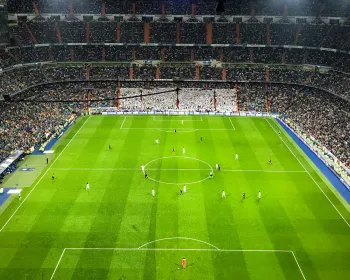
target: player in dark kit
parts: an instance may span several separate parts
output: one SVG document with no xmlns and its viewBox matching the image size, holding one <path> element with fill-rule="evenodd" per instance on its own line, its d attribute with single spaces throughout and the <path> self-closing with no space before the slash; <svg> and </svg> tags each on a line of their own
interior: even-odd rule
<svg viewBox="0 0 350 280">
<path fill-rule="evenodd" d="M 182 189 L 180 189 L 180 195 L 184 194 L 183 193 Z"/>
<path fill-rule="evenodd" d="M 201 135 L 200 140 L 202 143 L 202 139 L 203 139 Z"/>
<path fill-rule="evenodd" d="M 46 164 L 50 163 L 49 162 L 49 159 L 47 157 L 46 159 Z"/>
<path fill-rule="evenodd" d="M 172 152 L 175 152 L 175 149 L 173 147 Z"/>
<path fill-rule="evenodd" d="M 52 181 L 54 181 L 55 177 L 54 178 L 54 174 L 52 174 Z"/>
<path fill-rule="evenodd" d="M 272 160 L 270 159 L 268 163 L 268 164 L 272 164 Z"/>
<path fill-rule="evenodd" d="M 175 128 L 174 132 L 176 133 L 177 131 Z"/>
<path fill-rule="evenodd" d="M 145 170 L 144 177 L 147 178 L 148 178 L 148 175 L 146 171 Z"/>
<path fill-rule="evenodd" d="M 112 148 L 110 144 L 108 147 L 109 150 L 112 150 Z"/>
<path fill-rule="evenodd" d="M 244 192 L 243 191 L 242 198 L 244 200 L 246 196 Z"/>
</svg>

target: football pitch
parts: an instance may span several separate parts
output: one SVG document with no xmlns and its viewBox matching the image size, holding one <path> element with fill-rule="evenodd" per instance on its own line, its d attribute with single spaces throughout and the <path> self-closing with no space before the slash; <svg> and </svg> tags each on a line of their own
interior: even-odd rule
<svg viewBox="0 0 350 280">
<path fill-rule="evenodd" d="M 350 209 L 340 201 L 330 184 L 276 122 L 271 118 L 198 116 L 130 116 L 86 116 L 79 119 L 57 144 L 53 159 L 21 199 L 16 199 L 0 217 L 0 280 L 18 279 L 202 279 L 294 279 L 350 279 Z M 183 270 L 181 262 L 185 257 L 188 266 Z M 141 165 L 145 166 L 148 178 L 142 172 Z M 216 163 L 221 166 L 220 172 L 215 169 Z M 179 195 L 185 184 L 187 191 Z M 227 197 L 221 197 L 224 189 Z M 88 182 L 91 190 L 85 189 Z M 213 171 L 213 179 L 208 175 Z"/>
</svg>

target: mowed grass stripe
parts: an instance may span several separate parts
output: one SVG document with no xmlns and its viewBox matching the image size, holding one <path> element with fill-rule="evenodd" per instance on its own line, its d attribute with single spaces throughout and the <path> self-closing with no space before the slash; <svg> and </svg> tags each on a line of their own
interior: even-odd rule
<svg viewBox="0 0 350 280">
<path fill-rule="evenodd" d="M 241 169 L 262 170 L 262 163 L 263 159 L 258 156 L 255 151 L 259 149 L 256 144 L 257 142 L 256 130 L 250 118 L 246 118 L 240 119 L 236 118 L 232 121 L 234 121 L 236 129 L 234 133 L 229 133 L 232 145 L 233 146 L 237 147 L 239 158 L 238 163 Z M 231 124 L 226 120 L 226 127 L 229 128 Z"/>
<path fill-rule="evenodd" d="M 216 171 L 215 179 L 210 180 L 210 185 L 203 189 L 205 205 L 206 205 L 206 215 L 208 230 L 210 238 L 210 242 L 221 248 L 229 248 L 242 249 L 238 232 L 235 226 L 235 217 L 228 199 L 233 199 L 234 193 L 234 182 L 222 176 L 222 173 Z M 244 259 L 243 252 L 236 254 L 228 268 L 224 270 L 220 268 L 222 263 L 228 263 L 224 255 L 220 254 L 215 258 L 213 258 L 213 266 L 216 279 L 225 279 L 229 275 L 237 275 L 238 277 L 242 277 L 248 274 L 246 264 Z M 220 148 L 220 144 L 213 141 L 211 154 L 215 157 L 217 155 L 222 155 Z M 227 199 L 221 198 L 222 189 L 226 191 Z M 210 134 L 212 139 L 215 139 L 216 132 L 211 130 Z M 222 123 L 226 126 L 231 124 L 225 120 L 221 120 L 226 122 Z M 222 163 L 218 157 L 218 163 Z M 220 142 L 225 142 L 222 138 Z M 230 131 L 223 134 L 229 133 L 233 133 Z"/>
<path fill-rule="evenodd" d="M 145 197 L 151 201 L 151 214 L 149 222 L 148 231 L 142 237 L 142 242 L 137 246 L 142 246 L 142 245 L 155 240 L 159 237 L 157 236 L 158 216 L 160 215 L 164 215 L 164 210 L 159 210 L 159 204 L 163 199 L 164 186 L 156 182 L 145 179 L 145 183 L 143 184 L 146 188 L 147 195 Z M 143 264 L 142 275 L 143 279 L 151 278 L 155 278 L 157 273 L 157 260 L 155 251 L 145 251 L 145 260 Z M 152 151 L 157 158 L 162 158 L 170 148 L 167 148 L 166 144 L 168 141 L 168 134 L 166 133 L 164 134 L 159 131 L 154 133 L 155 138 L 160 140 L 160 144 L 156 144 L 153 139 L 148 140 L 154 143 Z M 161 172 L 157 172 L 149 175 L 154 177 L 154 179 L 159 181 Z M 151 192 L 154 187 L 155 193 L 155 197 L 151 197 Z M 158 245 L 154 243 L 148 247 L 155 247 Z M 162 161 L 160 161 L 160 166 L 161 168 Z"/>
<path fill-rule="evenodd" d="M 100 206 L 105 195 L 105 188 L 110 182 L 109 178 L 103 178 L 101 173 L 90 171 L 92 172 L 84 172 L 77 178 L 82 182 L 79 187 L 80 191 L 79 197 L 77 197 L 75 207 L 71 212 L 69 217 L 67 217 L 67 223 L 64 230 L 68 230 L 69 226 L 73 227 L 70 231 L 82 231 L 86 234 L 79 242 L 81 246 L 85 246 L 89 240 L 91 229 L 93 230 L 94 222 L 99 213 L 98 212 Z M 111 130 L 105 130 L 104 125 L 104 119 L 95 120 L 95 129 L 88 129 L 89 133 L 84 135 L 89 140 L 82 149 L 82 151 L 79 158 L 75 159 L 79 162 L 83 161 L 82 157 L 86 156 L 89 160 L 94 161 L 98 158 L 99 153 L 91 154 L 91 150 L 99 151 L 105 147 L 105 143 L 102 141 L 95 141 L 98 136 L 102 136 L 102 139 L 106 139 L 111 132 Z M 91 191 L 85 191 L 85 185 L 88 181 L 91 187 Z M 74 279 L 74 270 L 68 270 L 69 275 L 73 272 L 72 276 Z M 81 224 L 76 222 L 82 220 L 85 221 Z M 75 264 L 79 267 L 79 261 Z M 69 278 L 66 274 L 64 278 Z M 70 177 L 74 178 L 74 174 Z M 90 192 L 94 193 L 94 195 L 90 194 Z M 84 216 L 84 210 L 86 214 Z"/>
<path fill-rule="evenodd" d="M 300 239 L 282 205 L 278 201 L 274 201 L 273 205 L 266 205 L 265 207 L 261 207 L 259 212 L 271 242 L 275 248 L 281 248 L 281 246 L 288 246 L 291 250 L 295 251 L 299 259 L 301 258 L 302 260 L 301 264 L 304 272 L 307 276 L 307 278 L 311 277 L 311 279 L 319 279 L 317 273 L 308 253 L 304 249 L 303 245 Z M 283 270 L 286 279 L 297 279 L 298 271 L 291 271 Z M 280 263 L 281 267 L 288 267 L 288 263 L 284 257 L 280 255 L 276 255 Z M 276 211 L 272 217 L 271 211 Z"/>
<path fill-rule="evenodd" d="M 167 237 L 172 237 L 179 236 L 179 207 L 178 203 L 179 195 L 179 186 L 160 184 L 156 182 L 152 182 L 152 185 L 156 184 L 158 186 L 157 199 L 157 209 L 152 237 L 153 240 L 149 240 L 148 242 Z M 174 155 L 181 155 L 182 151 L 181 150 L 184 144 L 180 139 L 180 134 L 170 132 L 166 134 L 166 142 L 170 143 L 170 147 L 164 148 L 161 157 L 168 157 Z M 144 275 L 145 279 L 150 278 L 159 279 L 159 272 L 157 268 L 160 262 L 157 258 L 157 254 L 154 250 L 153 252 L 147 252 L 147 260 L 144 267 Z M 168 182 L 178 182 L 178 171 L 172 171 L 170 172 L 156 172 L 156 180 Z M 170 161 L 175 169 L 178 168 L 177 161 L 172 161 L 172 159 L 161 159 L 159 162 L 160 169 Z M 146 246 L 153 248 L 167 247 L 167 243 L 157 242 Z M 161 127 L 167 130 L 173 126 L 172 116 L 168 122 L 161 123 Z M 172 152 L 172 148 L 175 148 L 175 153 Z M 160 124 L 156 122 L 157 127 Z M 152 127 L 155 123 L 151 123 Z M 150 264 L 150 268 L 146 266 Z"/>
<path fill-rule="evenodd" d="M 252 175 L 248 173 L 242 173 L 233 175 L 234 199 L 230 199 L 230 203 L 233 210 L 233 214 L 235 218 L 235 224 L 242 248 L 261 248 L 261 244 L 264 244 L 265 248 L 272 249 L 276 249 L 269 239 L 268 233 L 264 227 L 264 222 L 259 215 L 260 207 L 263 207 L 269 197 L 267 193 L 271 191 L 267 182 L 268 174 L 260 173 Z M 260 133 L 254 125 L 255 119 L 246 118 L 242 119 L 234 118 L 233 122 L 236 128 L 235 134 L 230 133 L 230 138 L 232 142 L 232 137 L 238 138 L 243 143 L 247 143 L 241 150 L 239 154 L 240 156 L 236 162 L 240 165 L 242 169 L 250 169 L 252 163 L 245 159 L 250 151 L 255 157 L 256 153 L 256 147 L 253 153 L 253 147 L 257 146 L 253 143 L 261 137 Z M 275 274 L 281 277 L 285 268 L 278 261 L 280 257 L 276 254 L 267 259 L 269 267 L 274 268 Z M 248 279 L 254 275 L 254 270 L 260 270 L 259 264 L 254 262 L 255 269 L 251 271 L 251 263 L 249 260 L 249 255 L 244 255 L 246 264 L 250 269 L 247 267 L 248 275 L 241 275 L 241 279 Z M 260 166 L 264 160 L 259 152 L 257 157 L 250 160 L 260 165 L 259 169 L 264 167 Z M 258 191 L 261 191 L 263 195 L 263 201 L 261 206 L 257 198 Z M 259 148 L 268 151 L 268 147 L 263 145 L 264 142 L 259 140 Z M 242 199 L 242 192 L 246 192 L 246 200 Z M 251 146 L 249 141 L 252 137 L 254 139 Z M 254 237 L 257 232 L 258 234 Z"/>
<path fill-rule="evenodd" d="M 284 145 L 280 140 L 275 138 L 273 131 L 271 134 L 271 127 L 267 122 L 260 118 L 251 119 L 251 120 L 259 133 L 256 133 L 259 141 L 260 145 L 264 144 L 261 155 L 265 158 L 264 163 L 264 167 L 280 169 L 289 170 L 298 170 L 302 171 L 304 170 L 293 156 L 285 156 L 288 151 Z M 268 156 L 272 159 L 272 165 L 268 166 L 266 165 L 268 161 Z M 270 152 L 266 156 L 265 152 L 267 150 Z M 276 168 L 276 165 L 280 167 Z"/>
<path fill-rule="evenodd" d="M 125 207 L 127 203 L 127 197 L 129 192 L 133 174 L 129 174 L 129 180 L 124 180 L 113 175 L 109 179 L 109 183 L 102 189 L 95 190 L 102 192 L 103 196 L 99 203 L 95 205 L 98 209 L 95 215 L 90 218 L 94 219 L 83 247 L 95 247 L 98 245 L 104 247 L 114 246 L 119 233 L 119 228 L 124 215 Z M 95 133 L 90 136 L 91 142 L 89 146 L 90 149 L 95 150 L 95 154 L 99 155 L 98 151 L 106 149 L 105 139 L 109 137 L 111 130 L 106 129 L 104 125 L 104 120 L 109 121 L 108 117 L 107 119 L 102 119 L 102 123 L 98 125 L 101 129 L 97 129 Z M 98 277 L 103 279 L 107 277 L 108 273 L 109 264 L 112 260 L 113 254 L 105 254 L 103 260 L 104 268 L 99 269 Z M 92 271 L 86 270 L 75 270 L 72 276 L 73 279 L 90 277 Z M 81 255 L 77 264 L 78 267 L 91 260 L 91 256 L 84 251 Z M 132 141 L 125 141 L 123 148 L 119 153 L 119 157 L 122 157 L 124 153 L 128 151 L 128 145 L 133 145 Z M 93 194 L 93 183 L 97 186 L 100 182 L 91 182 L 91 197 Z M 137 147 L 134 147 L 135 151 L 137 151 Z M 107 127 L 109 126 L 107 122 Z"/>
</svg>

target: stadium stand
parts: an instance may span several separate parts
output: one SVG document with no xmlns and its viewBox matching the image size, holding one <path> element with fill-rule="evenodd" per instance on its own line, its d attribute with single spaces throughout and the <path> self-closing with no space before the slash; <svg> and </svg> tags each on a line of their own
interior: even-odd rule
<svg viewBox="0 0 350 280">
<path fill-rule="evenodd" d="M 0 49 L 0 95 L 10 95 L 15 100 L 23 99 L 40 100 L 82 100 L 70 103 L 36 103 L 30 105 L 18 102 L 1 102 L 1 151 L 0 161 L 14 149 L 28 150 L 44 141 L 52 133 L 74 112 L 85 112 L 87 108 L 87 86 L 93 84 L 90 98 L 102 100 L 90 103 L 96 107 L 116 106 L 116 100 L 103 100 L 115 96 L 118 82 L 122 82 L 121 93 L 125 96 L 139 94 L 140 88 L 153 92 L 174 88 L 173 82 L 151 82 L 161 79 L 192 80 L 179 85 L 185 93 L 180 99 L 181 108 L 202 111 L 213 111 L 213 89 L 217 94 L 217 111 L 233 111 L 232 103 L 236 101 L 239 110 L 266 111 L 266 97 L 272 111 L 288 117 L 334 152 L 343 161 L 349 164 L 349 125 L 346 120 L 350 111 L 349 104 L 345 99 L 350 99 L 349 58 L 349 22 L 346 18 L 350 9 L 349 2 L 341 0 L 336 3 L 320 5 L 318 1 L 289 2 L 285 4 L 275 5 L 271 2 L 247 1 L 226 1 L 224 13 L 214 19 L 201 16 L 214 14 L 215 2 L 202 0 L 188 1 L 119 1 L 84 1 L 8 0 L 9 17 L 14 19 L 10 26 L 11 45 Z M 148 109 L 159 110 L 176 109 L 174 94 L 143 98 L 143 102 L 136 99 L 129 99 L 122 102 L 122 110 L 133 110 Z M 122 83 L 126 80 L 149 80 L 153 89 L 146 89 L 151 85 L 144 82 Z M 237 101 L 231 93 L 234 82 L 238 84 Z M 18 13 L 26 14 L 26 18 L 19 20 Z M 305 16 L 304 21 L 300 21 L 294 16 Z M 231 83 L 214 84 L 214 81 L 226 81 Z M 335 22 L 326 17 L 338 17 Z M 59 17 L 49 16 L 55 12 Z M 116 18 L 107 15 L 122 15 Z M 81 14 L 91 15 L 82 18 Z"/>
</svg>

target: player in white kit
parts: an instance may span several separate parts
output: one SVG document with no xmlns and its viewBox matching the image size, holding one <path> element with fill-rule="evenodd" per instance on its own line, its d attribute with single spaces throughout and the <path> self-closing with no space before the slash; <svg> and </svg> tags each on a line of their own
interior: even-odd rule
<svg viewBox="0 0 350 280">
<path fill-rule="evenodd" d="M 186 193 L 187 189 L 186 185 L 184 185 L 183 190 L 184 193 Z"/>
<path fill-rule="evenodd" d="M 159 144 L 159 140 L 157 138 L 155 141 L 156 144 Z"/>
<path fill-rule="evenodd" d="M 226 195 L 224 189 L 222 192 L 222 198 L 226 198 Z"/>
<path fill-rule="evenodd" d="M 260 200 L 261 196 L 261 192 L 259 190 L 258 195 L 258 200 Z"/>
<path fill-rule="evenodd" d="M 235 158 L 237 161 L 238 159 L 238 153 L 236 153 Z"/>
<path fill-rule="evenodd" d="M 184 146 L 182 150 L 183 154 L 185 154 L 185 150 Z"/>
<path fill-rule="evenodd" d="M 145 174 L 145 166 L 143 164 L 141 167 L 143 174 Z"/>
<path fill-rule="evenodd" d="M 153 198 L 155 195 L 155 191 L 156 190 L 152 189 L 152 194 Z"/>
<path fill-rule="evenodd" d="M 86 184 L 86 190 L 90 190 L 90 186 L 88 182 Z"/>
</svg>

